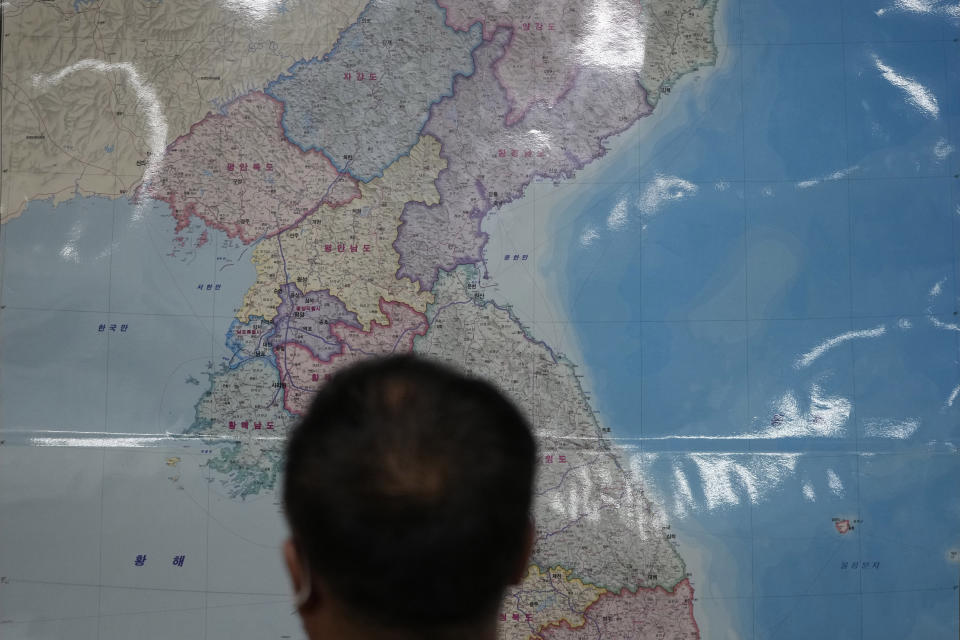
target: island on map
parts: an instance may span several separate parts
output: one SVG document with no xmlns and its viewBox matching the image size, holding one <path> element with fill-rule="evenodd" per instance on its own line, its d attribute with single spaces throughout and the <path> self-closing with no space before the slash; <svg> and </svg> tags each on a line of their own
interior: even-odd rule
<svg viewBox="0 0 960 640">
<path fill-rule="evenodd" d="M 832 521 L 837 532 L 843 536 L 856 529 L 856 526 L 860 524 L 862 520 L 856 519 L 842 518 L 834 517 Z"/>
</svg>

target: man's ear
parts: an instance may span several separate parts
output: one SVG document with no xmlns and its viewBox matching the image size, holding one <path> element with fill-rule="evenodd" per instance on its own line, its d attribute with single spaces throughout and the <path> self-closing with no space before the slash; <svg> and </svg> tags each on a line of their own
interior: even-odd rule
<svg viewBox="0 0 960 640">
<path fill-rule="evenodd" d="M 304 560 L 300 557 L 292 538 L 288 538 L 283 545 L 283 554 L 294 592 L 294 598 L 297 609 L 301 609 L 313 603 L 314 597 L 309 571 Z"/>
<path fill-rule="evenodd" d="M 534 521 L 530 517 L 526 530 L 523 550 L 519 558 L 514 573 L 511 577 L 511 584 L 520 584 L 527 574 L 536 534 Z"/>
<path fill-rule="evenodd" d="M 292 584 L 295 593 L 300 591 L 302 580 L 302 567 L 294 544 L 292 538 L 287 538 L 283 545 L 283 555 Z"/>
</svg>

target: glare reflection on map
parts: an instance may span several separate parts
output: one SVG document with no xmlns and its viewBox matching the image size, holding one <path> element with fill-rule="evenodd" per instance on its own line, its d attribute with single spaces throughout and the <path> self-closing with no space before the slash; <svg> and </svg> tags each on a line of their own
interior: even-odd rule
<svg viewBox="0 0 960 640">
<path fill-rule="evenodd" d="M 278 551 L 285 532 L 276 496 L 285 435 L 318 387 L 344 366 L 379 354 L 412 352 L 434 357 L 496 382 L 528 412 L 540 441 L 535 550 L 525 579 L 506 593 L 499 619 L 502 638 L 956 638 L 958 633 L 960 356 L 957 114 L 960 107 L 960 14 L 953 2 L 874 0 L 798 3 L 744 0 L 444 1 L 403 2 L 10 0 L 3 7 L 0 268 L 0 637 L 300 637 Z"/>
</svg>

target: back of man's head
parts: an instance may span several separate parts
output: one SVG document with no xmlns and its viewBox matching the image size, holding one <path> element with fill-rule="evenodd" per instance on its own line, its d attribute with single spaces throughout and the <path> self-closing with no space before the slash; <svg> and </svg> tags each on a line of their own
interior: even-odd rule
<svg viewBox="0 0 960 640">
<path fill-rule="evenodd" d="M 380 626 L 411 631 L 468 624 L 494 617 L 505 587 L 520 577 L 529 547 L 529 517 L 537 448 L 528 424 L 517 408 L 490 384 L 411 356 L 368 361 L 339 373 L 322 388 L 289 439 L 283 500 L 297 553 L 309 575 L 316 576 L 354 613 Z"/>
</svg>

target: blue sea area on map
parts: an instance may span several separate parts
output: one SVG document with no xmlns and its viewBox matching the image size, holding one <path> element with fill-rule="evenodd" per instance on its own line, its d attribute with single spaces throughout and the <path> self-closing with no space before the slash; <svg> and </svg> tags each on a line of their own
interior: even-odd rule
<svg viewBox="0 0 960 640">
<path fill-rule="evenodd" d="M 194 406 L 207 382 L 207 375 L 232 355 L 223 338 L 234 316 L 234 306 L 256 278 L 247 247 L 217 231 L 194 225 L 181 233 L 182 243 L 171 241 L 175 222 L 166 203 L 150 201 L 138 206 L 126 200 L 79 196 L 55 206 L 48 201 L 33 201 L 23 215 L 5 224 L 4 321 L 1 328 L 5 362 L 19 373 L 16 377 L 5 376 L 0 395 L 0 421 L 8 429 L 122 433 L 181 433 L 195 420 Z M 14 398 L 44 396 L 57 397 L 57 402 L 13 402 Z"/>
<path fill-rule="evenodd" d="M 652 491 L 662 499 L 692 573 L 703 637 L 770 639 L 827 637 L 956 638 L 958 565 L 949 552 L 960 549 L 960 473 L 956 447 L 960 430 L 960 321 L 958 317 L 958 225 L 957 136 L 960 54 L 956 23 L 940 8 L 920 14 L 877 2 L 760 3 L 720 2 L 718 66 L 697 79 L 685 78 L 656 107 L 668 113 L 627 143 L 640 145 L 639 162 L 610 162 L 602 184 L 586 185 L 553 220 L 554 257 L 544 271 L 558 282 L 602 421 L 638 457 Z"/>
</svg>

